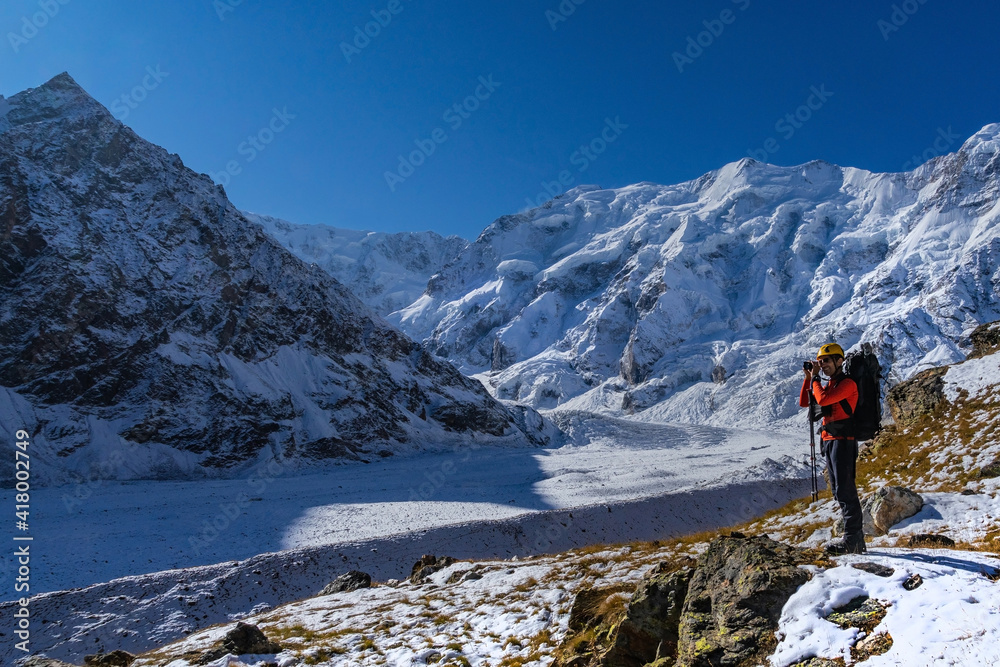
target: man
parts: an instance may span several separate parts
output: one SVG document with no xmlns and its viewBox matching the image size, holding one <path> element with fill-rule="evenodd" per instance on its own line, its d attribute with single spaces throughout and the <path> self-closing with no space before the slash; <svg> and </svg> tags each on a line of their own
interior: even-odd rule
<svg viewBox="0 0 1000 667">
<path fill-rule="evenodd" d="M 844 351 L 838 344 L 826 344 L 821 347 L 817 355 L 817 363 L 804 365 L 805 376 L 800 395 L 800 407 L 810 406 L 810 391 L 818 405 L 822 408 L 823 418 L 822 435 L 828 472 L 834 497 L 840 506 L 844 522 L 845 536 L 842 542 L 832 544 L 826 549 L 831 554 L 866 553 L 863 529 L 862 511 L 855 480 L 857 455 L 858 451 L 851 418 L 858 403 L 858 390 L 854 381 L 843 373 Z M 831 379 L 824 387 L 819 376 L 820 371 Z"/>
</svg>

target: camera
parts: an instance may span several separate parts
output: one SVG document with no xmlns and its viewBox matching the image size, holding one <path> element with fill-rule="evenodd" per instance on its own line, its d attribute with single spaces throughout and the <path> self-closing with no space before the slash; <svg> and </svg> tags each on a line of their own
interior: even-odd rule
<svg viewBox="0 0 1000 667">
<path fill-rule="evenodd" d="M 810 371 L 810 372 L 814 370 L 814 363 L 811 361 L 804 361 L 803 364 L 803 370 L 806 371 Z"/>
</svg>

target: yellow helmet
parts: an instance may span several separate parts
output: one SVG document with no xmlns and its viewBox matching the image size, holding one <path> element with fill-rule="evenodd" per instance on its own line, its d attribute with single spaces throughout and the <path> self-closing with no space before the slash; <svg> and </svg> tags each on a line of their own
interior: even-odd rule
<svg viewBox="0 0 1000 667">
<path fill-rule="evenodd" d="M 844 352 L 841 346 L 835 343 L 822 345 L 817 354 L 817 358 L 828 356 L 837 355 L 843 357 L 845 356 Z"/>
</svg>

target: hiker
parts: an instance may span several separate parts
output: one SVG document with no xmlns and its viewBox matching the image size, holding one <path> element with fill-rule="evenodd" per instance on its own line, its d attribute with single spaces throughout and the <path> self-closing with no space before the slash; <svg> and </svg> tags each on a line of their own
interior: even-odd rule
<svg viewBox="0 0 1000 667">
<path fill-rule="evenodd" d="M 865 553 L 862 511 L 855 480 L 858 449 L 851 417 L 858 402 L 858 389 L 855 381 L 843 373 L 844 350 L 836 343 L 823 345 L 819 350 L 816 363 L 806 362 L 804 366 L 804 381 L 801 389 L 799 402 L 801 407 L 810 407 L 810 393 L 823 412 L 822 443 L 834 497 L 840 506 L 844 522 L 844 540 L 826 547 L 831 554 Z M 829 379 L 825 387 L 819 376 L 821 370 Z"/>
</svg>

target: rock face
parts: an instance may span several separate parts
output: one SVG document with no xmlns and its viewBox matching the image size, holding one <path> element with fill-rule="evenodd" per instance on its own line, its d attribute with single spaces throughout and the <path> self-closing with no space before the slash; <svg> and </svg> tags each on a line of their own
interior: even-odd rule
<svg viewBox="0 0 1000 667">
<path fill-rule="evenodd" d="M 862 500 L 862 505 L 865 534 L 878 536 L 885 535 L 892 526 L 918 513 L 924 504 L 922 497 L 914 492 L 904 487 L 896 486 L 884 486 Z"/>
<path fill-rule="evenodd" d="M 673 571 L 658 567 L 645 577 L 629 600 L 625 619 L 619 624 L 614 645 L 604 657 L 604 664 L 608 667 L 641 667 L 656 658 L 657 654 L 661 656 L 675 656 L 677 652 L 681 614 L 693 571 L 692 567 L 684 567 Z"/>
<path fill-rule="evenodd" d="M 944 385 L 944 376 L 947 371 L 947 367 L 941 367 L 924 370 L 909 380 L 896 385 L 887 393 L 887 404 L 895 422 L 900 425 L 907 425 L 925 415 L 931 414 L 945 399 L 943 391 Z"/>
<path fill-rule="evenodd" d="M 103 465 L 105 478 L 170 478 L 218 475 L 258 460 L 297 465 L 476 438 L 484 442 L 523 444 L 544 442 L 541 419 L 523 410 L 509 410 L 492 399 L 479 382 L 467 378 L 383 321 L 328 274 L 299 260 L 244 217 L 208 177 L 191 172 L 177 157 L 139 138 L 64 74 L 7 100 L 0 124 L 0 430 L 12 441 L 15 429 L 26 429 L 33 443 L 33 482 L 67 481 Z"/>
<path fill-rule="evenodd" d="M 366 573 L 358 571 L 351 571 L 338 577 L 321 591 L 318 595 L 328 595 L 336 593 L 352 591 L 371 587 L 371 576 Z"/>
<path fill-rule="evenodd" d="M 713 540 L 706 552 L 699 558 L 698 566 L 691 580 L 681 617 L 678 665 L 685 667 L 705 667 L 719 665 L 750 665 L 762 660 L 777 643 L 774 635 L 784 603 L 810 576 L 798 566 L 804 559 L 804 551 L 761 537 L 729 536 Z"/>
</svg>

